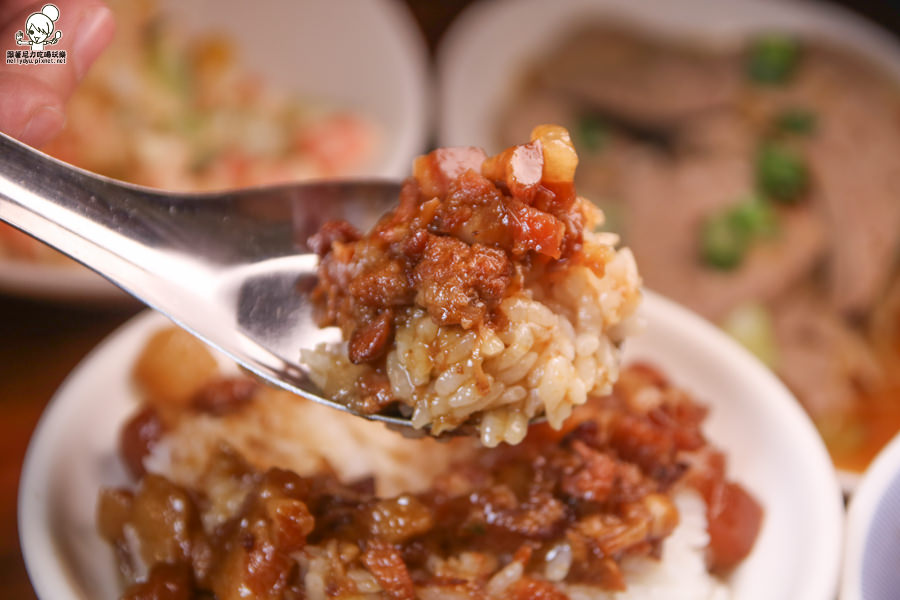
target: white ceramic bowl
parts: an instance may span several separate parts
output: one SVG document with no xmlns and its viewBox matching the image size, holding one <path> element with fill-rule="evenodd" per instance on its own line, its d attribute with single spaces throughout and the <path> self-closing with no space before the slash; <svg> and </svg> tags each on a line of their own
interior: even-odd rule
<svg viewBox="0 0 900 600">
<path fill-rule="evenodd" d="M 897 435 L 879 454 L 864 474 L 851 500 L 848 511 L 841 595 L 841 600 L 895 600 L 900 592 L 900 435 Z"/>
<path fill-rule="evenodd" d="M 734 43 L 755 32 L 774 29 L 832 40 L 849 45 L 880 65 L 900 83 L 900 48 L 891 34 L 849 12 L 824 2 L 759 0 L 556 0 L 483 0 L 466 9 L 448 30 L 438 50 L 438 145 L 477 145 L 491 151 L 500 150 L 493 138 L 498 115 L 516 89 L 523 71 L 546 52 L 560 43 L 579 23 L 609 17 L 660 31 Z"/>
<path fill-rule="evenodd" d="M 894 36 L 852 13 L 823 1 L 725 0 L 560 0 L 550 3 L 539 0 L 484 0 L 464 11 L 448 31 L 438 50 L 438 142 L 441 146 L 478 145 L 493 153 L 500 150 L 494 137 L 498 116 L 513 97 L 520 83 L 522 74 L 546 52 L 558 46 L 567 34 L 584 22 L 608 18 L 675 35 L 693 36 L 727 45 L 737 43 L 755 32 L 777 30 L 835 42 L 852 48 L 878 65 L 900 85 L 900 46 Z M 839 474 L 844 490 L 853 490 L 859 478 L 857 473 L 842 470 Z M 507 35 L 498 35 L 498 31 L 511 32 Z"/>
<path fill-rule="evenodd" d="M 227 32 L 241 64 L 264 77 L 272 86 L 332 105 L 355 109 L 375 122 L 380 134 L 380 147 L 362 174 L 400 179 L 408 174 L 413 158 L 425 150 L 430 120 L 430 90 L 426 46 L 416 23 L 401 0 L 355 0 L 351 3 L 328 0 L 256 0 L 249 2 L 234 0 L 158 0 L 162 10 L 188 32 L 201 31 Z M 128 296 L 100 277 L 86 270 L 0 258 L 0 291 L 49 299 L 93 302 L 122 300 Z"/>
<path fill-rule="evenodd" d="M 657 365 L 676 382 L 712 408 L 706 429 L 711 439 L 728 453 L 730 475 L 752 491 L 766 510 L 762 530 L 750 557 L 733 573 L 731 581 L 737 600 L 833 600 L 837 588 L 843 509 L 838 483 L 825 448 L 802 409 L 773 375 L 740 347 L 702 319 L 655 295 L 649 293 L 642 308 L 647 331 L 627 343 L 626 360 L 645 360 Z M 99 600 L 116 597 L 117 583 L 112 551 L 96 535 L 94 515 L 97 493 L 100 486 L 126 484 L 125 472 L 115 453 L 117 431 L 137 403 L 128 377 L 135 357 L 152 331 L 167 323 L 164 317 L 149 312 L 133 320 L 101 344 L 67 379 L 43 416 L 30 445 L 19 492 L 19 529 L 26 566 L 42 600 Z"/>
</svg>

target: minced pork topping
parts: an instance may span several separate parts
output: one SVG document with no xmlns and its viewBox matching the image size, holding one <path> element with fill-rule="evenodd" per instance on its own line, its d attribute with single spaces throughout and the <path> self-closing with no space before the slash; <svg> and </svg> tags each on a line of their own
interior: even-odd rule
<svg viewBox="0 0 900 600">
<path fill-rule="evenodd" d="M 394 599 L 437 598 L 566 599 L 567 585 L 585 585 L 607 590 L 625 589 L 622 561 L 637 557 L 659 557 L 662 544 L 680 522 L 672 495 L 688 489 L 705 499 L 708 534 L 707 562 L 711 571 L 724 572 L 742 560 L 752 547 L 762 519 L 761 508 L 742 487 L 726 479 L 724 455 L 709 444 L 700 429 L 707 411 L 649 366 L 635 365 L 625 370 L 612 395 L 594 398 L 577 409 L 561 431 L 535 424 L 521 445 L 487 449 L 474 447 L 423 491 L 378 498 L 372 477 L 344 483 L 328 470 L 305 478 L 281 468 L 256 469 L 224 443 L 194 487 L 180 487 L 159 474 L 144 474 L 136 490 L 108 489 L 100 494 L 99 531 L 115 548 L 123 576 L 133 583 L 121 597 L 129 600 L 174 598 L 357 598 L 361 594 Z M 241 411 L 248 406 L 244 387 L 213 379 L 196 398 L 219 397 L 214 410 L 205 402 L 193 403 L 189 411 Z M 130 427 L 124 435 L 139 436 L 139 428 Z M 146 410 L 134 418 L 146 424 Z"/>
<path fill-rule="evenodd" d="M 343 350 L 319 348 L 302 356 L 324 393 L 366 414 L 399 408 L 418 427 L 429 426 L 435 434 L 469 421 L 479 424 L 485 444 L 520 441 L 528 419 L 545 413 L 556 427 L 590 392 L 608 392 L 618 367 L 616 326 L 631 314 L 639 301 L 639 279 L 630 252 L 615 250 L 616 236 L 594 233 L 604 218 L 594 205 L 576 195 L 573 180 L 578 160 L 566 129 L 544 124 L 534 129 L 530 140 L 491 157 L 475 147 L 441 148 L 415 160 L 413 174 L 403 185 L 397 206 L 364 235 L 345 221 L 328 222 L 308 243 L 321 258 L 318 283 L 312 295 L 320 326 L 339 326 L 346 344 Z M 573 370 L 578 335 L 602 340 L 600 344 L 581 343 L 593 363 L 582 365 L 578 378 Z M 513 376 L 506 363 L 519 353 L 534 367 Z M 571 390 L 557 385 L 558 394 L 545 393 L 553 381 L 579 380 Z M 444 348 L 466 344 L 471 347 L 457 356 Z M 469 380 L 475 389 L 450 398 L 452 388 L 465 390 Z M 594 303 L 595 311 L 580 311 L 578 302 Z M 559 371 L 559 361 L 569 363 L 571 372 Z M 494 421 L 485 422 L 482 415 L 491 412 Z M 440 380 L 452 380 L 460 385 L 442 385 Z M 548 315 L 544 320 L 531 318 L 539 313 Z"/>
</svg>

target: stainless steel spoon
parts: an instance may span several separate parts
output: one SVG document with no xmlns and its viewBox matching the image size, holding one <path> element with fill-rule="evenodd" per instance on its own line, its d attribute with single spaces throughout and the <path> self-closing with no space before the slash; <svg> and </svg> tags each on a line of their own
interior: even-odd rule
<svg viewBox="0 0 900 600">
<path fill-rule="evenodd" d="M 351 413 L 347 406 L 322 397 L 299 363 L 300 349 L 341 338 L 336 328 L 320 329 L 313 320 L 308 296 L 316 280 L 317 258 L 305 243 L 327 220 L 344 219 L 365 231 L 397 201 L 400 185 L 390 181 L 321 182 L 202 194 L 176 194 L 130 185 L 84 171 L 48 156 L 0 133 L 0 218 L 87 266 L 270 383 L 330 407 Z M 413 432 L 408 418 L 379 415 L 359 415 Z"/>
</svg>

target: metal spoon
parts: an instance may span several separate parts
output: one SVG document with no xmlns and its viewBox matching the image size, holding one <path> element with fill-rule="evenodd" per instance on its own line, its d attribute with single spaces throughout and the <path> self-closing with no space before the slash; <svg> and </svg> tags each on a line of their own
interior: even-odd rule
<svg viewBox="0 0 900 600">
<path fill-rule="evenodd" d="M 344 219 L 365 231 L 398 200 L 400 184 L 389 181 L 322 182 L 247 189 L 220 193 L 175 194 L 127 184 L 72 167 L 0 133 L 0 218 L 87 266 L 270 383 L 322 404 L 413 432 L 408 418 L 354 413 L 346 406 L 324 398 L 298 362 L 301 348 L 341 338 L 337 328 L 320 329 L 313 320 L 308 295 L 315 283 L 318 260 L 305 243 L 327 220 Z"/>
</svg>

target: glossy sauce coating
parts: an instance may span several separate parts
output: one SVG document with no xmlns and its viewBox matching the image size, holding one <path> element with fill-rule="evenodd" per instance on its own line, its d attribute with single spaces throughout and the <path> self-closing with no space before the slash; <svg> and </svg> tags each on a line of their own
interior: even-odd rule
<svg viewBox="0 0 900 600">
<path fill-rule="evenodd" d="M 341 568 L 329 575 L 328 588 L 336 598 L 352 596 L 361 584 L 346 573 L 365 570 L 388 598 L 414 598 L 417 589 L 467 590 L 473 598 L 485 598 L 490 577 L 517 561 L 523 574 L 501 597 L 561 599 L 567 597 L 545 577 L 549 557 L 562 548 L 571 556 L 563 581 L 620 590 L 626 585 L 619 564 L 626 556 L 658 556 L 663 542 L 680 521 L 670 494 L 684 486 L 697 490 L 707 501 L 710 539 L 708 562 L 711 570 L 728 571 L 751 551 L 763 517 L 759 505 L 741 486 L 727 480 L 724 456 L 708 443 L 700 430 L 707 411 L 650 367 L 638 365 L 625 369 L 613 394 L 580 406 L 561 432 L 535 425 L 521 445 L 479 450 L 438 477 L 428 491 L 389 498 L 377 498 L 371 478 L 346 484 L 327 471 L 307 478 L 279 469 L 257 472 L 225 445 L 218 452 L 207 476 L 207 489 L 186 490 L 157 475 L 145 475 L 137 491 L 105 490 L 100 498 L 99 530 L 116 548 L 125 577 L 134 576 L 135 559 L 126 540 L 138 538 L 142 561 L 150 565 L 150 577 L 127 590 L 125 598 L 180 598 L 212 593 L 219 599 L 243 597 L 236 590 L 248 591 L 258 598 L 302 598 L 304 560 L 295 560 L 309 549 L 339 548 Z M 202 527 L 210 490 L 229 490 L 231 497 L 217 497 L 214 504 L 240 507 L 212 530 Z M 463 578 L 451 558 L 462 556 L 471 562 Z"/>
<path fill-rule="evenodd" d="M 590 260 L 580 255 L 583 230 L 597 218 L 590 204 L 576 198 L 572 180 L 577 159 L 567 133 L 561 127 L 543 126 L 536 128 L 529 143 L 514 146 L 491 158 L 478 148 L 466 147 L 438 149 L 415 160 L 413 176 L 403 186 L 398 207 L 386 216 L 365 236 L 345 222 L 329 222 L 309 240 L 309 246 L 322 257 L 318 284 L 313 294 L 321 326 L 338 325 L 349 342 L 349 357 L 353 363 L 378 363 L 391 343 L 394 329 L 405 308 L 422 306 L 439 326 L 458 325 L 467 330 L 495 322 L 500 301 L 519 288 L 535 269 L 578 259 Z"/>
</svg>

